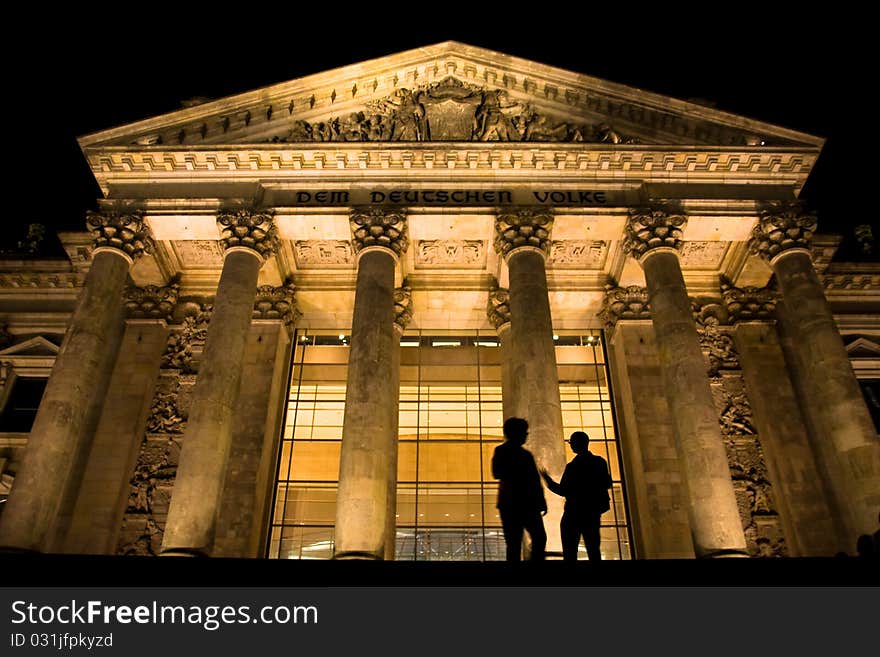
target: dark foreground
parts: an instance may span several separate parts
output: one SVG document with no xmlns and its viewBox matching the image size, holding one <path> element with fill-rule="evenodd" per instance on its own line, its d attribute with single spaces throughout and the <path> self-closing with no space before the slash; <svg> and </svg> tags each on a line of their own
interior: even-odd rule
<svg viewBox="0 0 880 657">
<path fill-rule="evenodd" d="M 667 560 L 582 562 L 567 564 L 560 561 L 512 564 L 500 562 L 406 562 L 306 561 L 256 559 L 215 559 L 172 557 L 131 557 L 74 555 L 0 554 L 0 580 L 3 586 L 209 586 L 311 587 L 390 586 L 432 587 L 507 586 L 673 586 L 750 587 L 759 586 L 880 586 L 880 560 L 868 561 L 853 557 L 765 559 Z"/>
</svg>

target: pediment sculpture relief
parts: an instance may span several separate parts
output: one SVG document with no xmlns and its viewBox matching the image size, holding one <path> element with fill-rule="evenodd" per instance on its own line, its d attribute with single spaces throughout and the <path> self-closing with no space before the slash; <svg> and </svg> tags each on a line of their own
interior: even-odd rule
<svg viewBox="0 0 880 657">
<path fill-rule="evenodd" d="M 599 143 L 637 143 L 637 139 L 617 132 L 608 124 L 577 124 L 558 120 L 538 112 L 529 104 L 511 100 L 504 89 L 487 89 L 464 83 L 451 76 L 441 81 L 413 89 L 399 88 L 388 98 L 368 102 L 364 110 L 319 122 L 295 121 L 285 136 L 275 136 L 271 142 L 369 142 L 474 141 L 586 142 Z"/>
</svg>

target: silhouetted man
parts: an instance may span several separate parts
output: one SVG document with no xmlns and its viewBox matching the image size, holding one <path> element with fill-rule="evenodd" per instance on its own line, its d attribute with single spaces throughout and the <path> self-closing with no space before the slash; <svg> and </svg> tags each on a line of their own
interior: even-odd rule
<svg viewBox="0 0 880 657">
<path fill-rule="evenodd" d="M 546 537 L 542 517 L 547 509 L 539 474 L 533 456 L 523 446 L 527 439 L 528 423 L 523 418 L 510 417 L 502 425 L 506 441 L 495 449 L 492 460 L 492 471 L 495 478 L 500 480 L 497 505 L 502 523 L 506 546 L 507 561 L 521 561 L 522 531 L 528 532 L 532 543 L 531 560 L 543 560 L 545 555 Z"/>
<path fill-rule="evenodd" d="M 576 561 L 580 539 L 583 535 L 589 560 L 601 560 L 600 541 L 600 519 L 602 514 L 611 508 L 608 490 L 612 484 L 607 463 L 603 458 L 590 452 L 588 448 L 589 437 L 585 432 L 577 431 L 570 435 L 569 443 L 576 456 L 567 464 L 560 482 L 556 483 L 546 471 L 541 473 L 551 492 L 565 497 L 564 511 L 560 524 L 564 561 Z"/>
</svg>

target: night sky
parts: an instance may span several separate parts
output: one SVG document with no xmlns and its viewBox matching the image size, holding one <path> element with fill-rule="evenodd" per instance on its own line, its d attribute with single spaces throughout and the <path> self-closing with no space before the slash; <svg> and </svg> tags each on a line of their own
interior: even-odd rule
<svg viewBox="0 0 880 657">
<path fill-rule="evenodd" d="M 217 5 L 191 14 L 157 11 L 131 19 L 55 16 L 52 26 L 25 27 L 19 42 L 3 44 L 8 95 L 3 106 L 6 144 L 17 152 L 16 188 L 9 197 L 17 226 L 36 220 L 52 226 L 79 229 L 99 193 L 75 141 L 75 137 L 180 108 L 180 100 L 198 96 L 218 98 L 403 50 L 451 39 L 683 99 L 698 99 L 721 109 L 827 138 L 826 146 L 802 195 L 819 214 L 820 230 L 850 237 L 855 224 L 874 223 L 875 237 L 879 232 L 872 201 L 866 149 L 874 143 L 872 105 L 866 97 L 876 82 L 870 20 L 848 15 L 774 15 L 743 5 L 705 5 L 699 14 L 664 9 L 663 14 L 649 15 L 628 5 L 579 5 L 577 10 L 554 4 L 544 11 L 505 8 L 492 4 L 470 4 L 450 18 L 455 5 L 436 5 L 436 17 L 423 7 L 363 6 L 359 8 L 276 11 L 263 5 L 224 10 Z M 52 170 L 43 168 L 47 154 L 59 164 Z M 856 253 L 849 238 L 846 253 Z"/>
</svg>

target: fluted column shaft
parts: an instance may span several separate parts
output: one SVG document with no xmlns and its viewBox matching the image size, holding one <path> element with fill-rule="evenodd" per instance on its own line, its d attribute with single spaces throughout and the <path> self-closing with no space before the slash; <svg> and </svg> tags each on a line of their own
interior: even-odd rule
<svg viewBox="0 0 880 657">
<path fill-rule="evenodd" d="M 0 546 L 20 550 L 51 551 L 60 514 L 73 504 L 115 359 L 122 328 L 123 291 L 130 265 L 152 247 L 152 241 L 140 213 L 89 213 L 87 224 L 96 241 L 92 263 L 57 357 L 30 434 L 26 451 L 0 523 Z"/>
<path fill-rule="evenodd" d="M 698 557 L 708 557 L 747 551 L 725 449 L 705 365 L 677 252 L 671 249 L 650 251 L 642 260 L 649 297 L 666 397 L 670 407 L 680 460 L 685 477 L 688 494 L 689 517 L 695 551 Z"/>
<path fill-rule="evenodd" d="M 512 351 L 510 347 L 511 337 L 511 325 L 509 321 L 496 329 L 499 340 L 500 360 L 500 370 L 502 393 L 502 402 L 503 418 L 520 416 L 518 407 L 520 403 L 519 390 L 519 377 L 522 373 L 520 368 L 513 361 Z"/>
<path fill-rule="evenodd" d="M 796 249 L 777 255 L 771 263 L 782 293 L 787 319 L 795 334 L 794 348 L 804 373 L 802 389 L 807 396 L 805 403 L 818 421 L 820 430 L 819 440 L 826 441 L 831 449 L 819 450 L 819 455 L 830 456 L 834 462 L 829 464 L 834 497 L 840 501 L 846 525 L 851 535 L 856 536 L 876 529 L 877 511 L 880 506 L 880 441 L 822 287 L 807 251 Z"/>
<path fill-rule="evenodd" d="M 508 258 L 511 319 L 509 352 L 511 365 L 521 367 L 523 376 L 519 381 L 519 391 L 515 398 L 515 410 L 529 421 L 528 449 L 533 453 L 539 466 L 545 468 L 555 477 L 560 476 L 565 465 L 564 442 L 562 436 L 562 420 L 556 359 L 543 253 L 533 249 L 518 249 Z"/>
<path fill-rule="evenodd" d="M 388 249 L 376 247 L 361 252 L 359 256 L 348 370 L 336 513 L 336 558 L 384 559 L 387 551 L 396 502 L 393 498 L 391 480 L 396 481 L 399 369 L 399 338 L 393 326 L 395 254 Z"/>
<path fill-rule="evenodd" d="M 266 256 L 273 251 L 276 238 L 270 215 L 253 212 L 221 213 L 218 222 L 224 229 L 222 242 L 225 247 L 225 258 L 194 389 L 162 545 L 162 555 L 189 555 L 208 556 L 212 553 L 227 464 L 233 436 L 233 419 L 239 395 L 247 336 L 254 310 L 259 271 Z"/>
<path fill-rule="evenodd" d="M 49 549 L 58 516 L 66 497 L 77 492 L 69 489 L 76 478 L 76 465 L 89 445 L 88 429 L 94 425 L 93 413 L 101 411 L 92 402 L 95 397 L 103 398 L 115 358 L 115 352 L 107 347 L 117 342 L 112 337 L 122 318 L 122 294 L 131 260 L 118 251 L 108 249 L 96 253 L 47 385 L 29 437 L 23 462 L 0 523 L 0 546 L 41 551 Z"/>
<path fill-rule="evenodd" d="M 624 249 L 638 259 L 644 271 L 665 394 L 672 417 L 677 451 L 687 490 L 688 513 L 696 557 L 746 555 L 746 543 L 718 417 L 680 264 L 678 251 L 682 243 L 682 231 L 687 221 L 685 216 L 671 208 L 659 207 L 633 209 L 627 225 Z"/>
</svg>

